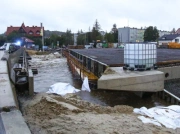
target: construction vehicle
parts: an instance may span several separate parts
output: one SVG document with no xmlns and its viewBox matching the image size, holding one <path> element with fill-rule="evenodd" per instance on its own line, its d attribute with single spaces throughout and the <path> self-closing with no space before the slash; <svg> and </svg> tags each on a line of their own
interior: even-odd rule
<svg viewBox="0 0 180 134">
<path fill-rule="evenodd" d="M 180 43 L 173 42 L 169 42 L 171 43 L 168 43 L 168 48 L 173 49 L 180 49 Z"/>
</svg>

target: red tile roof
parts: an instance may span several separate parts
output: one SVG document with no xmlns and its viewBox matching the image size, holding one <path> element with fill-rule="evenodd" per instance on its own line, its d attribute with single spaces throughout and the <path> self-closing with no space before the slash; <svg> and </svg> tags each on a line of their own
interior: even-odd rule
<svg viewBox="0 0 180 134">
<path fill-rule="evenodd" d="M 18 31 L 21 27 L 26 33 L 26 34 L 39 37 L 41 36 L 40 33 L 41 31 L 41 27 L 36 26 L 28 27 L 30 26 L 25 26 L 23 22 L 22 25 L 19 27 L 12 27 L 14 26 L 7 27 L 6 35 L 9 35 L 11 32 L 16 31 Z M 43 29 L 44 31 L 44 26 Z M 33 34 L 28 34 L 31 33 Z"/>
<path fill-rule="evenodd" d="M 174 33 L 176 34 L 180 34 L 180 28 L 178 28 L 178 30 Z"/>
</svg>

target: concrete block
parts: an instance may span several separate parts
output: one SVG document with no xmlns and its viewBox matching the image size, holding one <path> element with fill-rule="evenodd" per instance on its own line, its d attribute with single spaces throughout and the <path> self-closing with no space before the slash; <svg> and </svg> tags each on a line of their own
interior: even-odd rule
<svg viewBox="0 0 180 134">
<path fill-rule="evenodd" d="M 8 74 L 0 74 L 0 108 L 5 107 L 17 107 L 14 96 L 11 85 Z"/>
<path fill-rule="evenodd" d="M 164 77 L 165 80 L 169 80 L 173 78 L 172 75 L 172 68 L 171 67 L 167 67 L 165 68 L 158 68 L 159 71 L 164 72 Z M 165 75 L 168 75 L 167 78 Z"/>
<path fill-rule="evenodd" d="M 18 110 L 14 110 L 16 111 L 6 112 L 2 112 L 1 115 L 2 120 L 6 134 L 31 134 L 31 133 L 26 123 L 25 122 L 24 118 L 22 116 L 21 112 Z"/>
<path fill-rule="evenodd" d="M 0 56 L 0 74 L 8 73 L 8 70 L 7 61 L 2 61 Z"/>
<path fill-rule="evenodd" d="M 29 69 L 28 72 L 28 77 L 29 81 L 28 79 L 29 83 L 29 94 L 30 96 L 34 95 L 34 78 L 33 73 L 31 69 Z"/>
<path fill-rule="evenodd" d="M 165 80 L 175 79 L 180 78 L 180 66 L 172 66 L 174 67 L 170 67 L 158 68 L 159 71 L 164 72 L 165 78 Z"/>
<path fill-rule="evenodd" d="M 154 92 L 155 92 L 164 90 L 164 73 L 156 70 L 144 71 L 130 71 L 128 70 L 124 71 L 122 67 L 111 67 L 110 70 L 111 70 L 110 73 L 104 74 L 99 78 L 98 83 L 98 89 L 104 89 L 115 90 L 134 91 Z"/>
<path fill-rule="evenodd" d="M 175 79 L 180 78 L 180 66 L 176 66 L 172 67 L 172 78 Z"/>
</svg>

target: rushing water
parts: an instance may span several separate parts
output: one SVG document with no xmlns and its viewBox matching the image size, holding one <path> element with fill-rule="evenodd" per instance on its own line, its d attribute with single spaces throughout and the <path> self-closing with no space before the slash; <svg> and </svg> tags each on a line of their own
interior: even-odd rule
<svg viewBox="0 0 180 134">
<path fill-rule="evenodd" d="M 35 57 L 33 55 L 31 63 L 32 65 L 37 67 L 38 71 L 38 73 L 34 78 L 34 84 L 35 92 L 47 92 L 50 86 L 58 82 L 64 82 L 69 83 L 73 86 L 78 89 L 81 89 L 82 82 L 80 80 L 76 79 L 73 78 L 71 72 L 68 67 L 67 63 L 66 58 L 52 58 L 48 60 L 44 60 L 43 56 Z M 93 90 L 89 93 L 90 92 L 85 92 L 81 91 L 76 94 L 81 97 L 81 99 L 94 103 L 102 105 L 110 106 L 121 105 L 127 105 L 139 108 L 143 106 L 147 107 L 148 108 L 156 106 L 164 106 L 169 105 L 154 95 L 150 96 L 152 97 L 147 97 L 141 98 L 133 93 L 131 92 L 118 91 L 100 90 Z"/>
</svg>

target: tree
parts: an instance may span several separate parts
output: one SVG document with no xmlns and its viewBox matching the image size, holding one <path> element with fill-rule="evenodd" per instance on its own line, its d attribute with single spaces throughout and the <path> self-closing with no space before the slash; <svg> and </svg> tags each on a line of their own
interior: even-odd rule
<svg viewBox="0 0 180 134">
<path fill-rule="evenodd" d="M 116 24 L 113 24 L 113 29 L 112 27 L 111 33 L 112 33 L 114 37 L 114 41 L 112 42 L 118 42 L 118 30 Z"/>
<path fill-rule="evenodd" d="M 105 37 L 106 42 L 111 43 L 115 42 L 114 41 L 114 35 L 111 33 L 107 33 L 106 32 Z"/>
<path fill-rule="evenodd" d="M 3 34 L 2 36 L 1 34 L 0 39 L 0 46 L 4 44 L 6 41 L 6 39 Z"/>
<path fill-rule="evenodd" d="M 95 30 L 97 30 L 97 31 L 101 30 L 100 24 L 98 23 L 97 18 L 94 25 Z"/>
<path fill-rule="evenodd" d="M 22 35 L 17 31 L 14 31 L 10 33 L 7 37 L 7 41 L 11 42 L 15 42 L 19 39 L 20 39 Z"/>
<path fill-rule="evenodd" d="M 50 46 L 51 44 L 51 39 L 49 38 L 44 38 L 44 42 L 45 46 Z"/>
<path fill-rule="evenodd" d="M 86 33 L 82 34 L 79 34 L 77 38 L 77 45 L 81 45 L 85 44 L 86 40 L 85 38 L 87 37 L 85 37 L 86 35 L 85 36 Z"/>
<path fill-rule="evenodd" d="M 159 33 L 156 27 L 150 26 L 145 30 L 144 35 L 144 41 L 156 41 L 159 37 Z"/>
<path fill-rule="evenodd" d="M 32 40 L 33 40 L 35 45 L 39 45 L 39 48 L 42 48 L 42 38 L 38 38 L 30 35 L 27 35 L 23 36 L 24 37 L 26 37 Z M 24 45 L 25 41 L 24 43 L 23 39 L 21 45 Z M 22 35 L 20 36 L 22 37 Z"/>
<path fill-rule="evenodd" d="M 93 27 L 91 35 L 92 41 L 96 42 L 98 40 L 102 40 L 102 36 L 101 35 L 98 31 L 98 29 L 97 31 L 95 27 Z"/>
<path fill-rule="evenodd" d="M 65 45 L 67 46 L 68 45 L 72 45 L 74 41 L 73 38 L 73 34 L 70 32 L 72 31 L 67 29 L 66 33 L 64 34 L 65 40 Z"/>
<path fill-rule="evenodd" d="M 58 35 L 56 34 L 52 34 L 50 37 L 50 44 L 48 45 L 50 45 L 54 48 L 56 45 L 57 47 L 57 41 Z M 47 43 L 46 42 L 46 44 L 47 44 Z"/>
<path fill-rule="evenodd" d="M 116 33 L 118 31 L 117 28 L 116 24 L 113 24 L 113 27 L 111 31 L 112 33 Z"/>
</svg>

